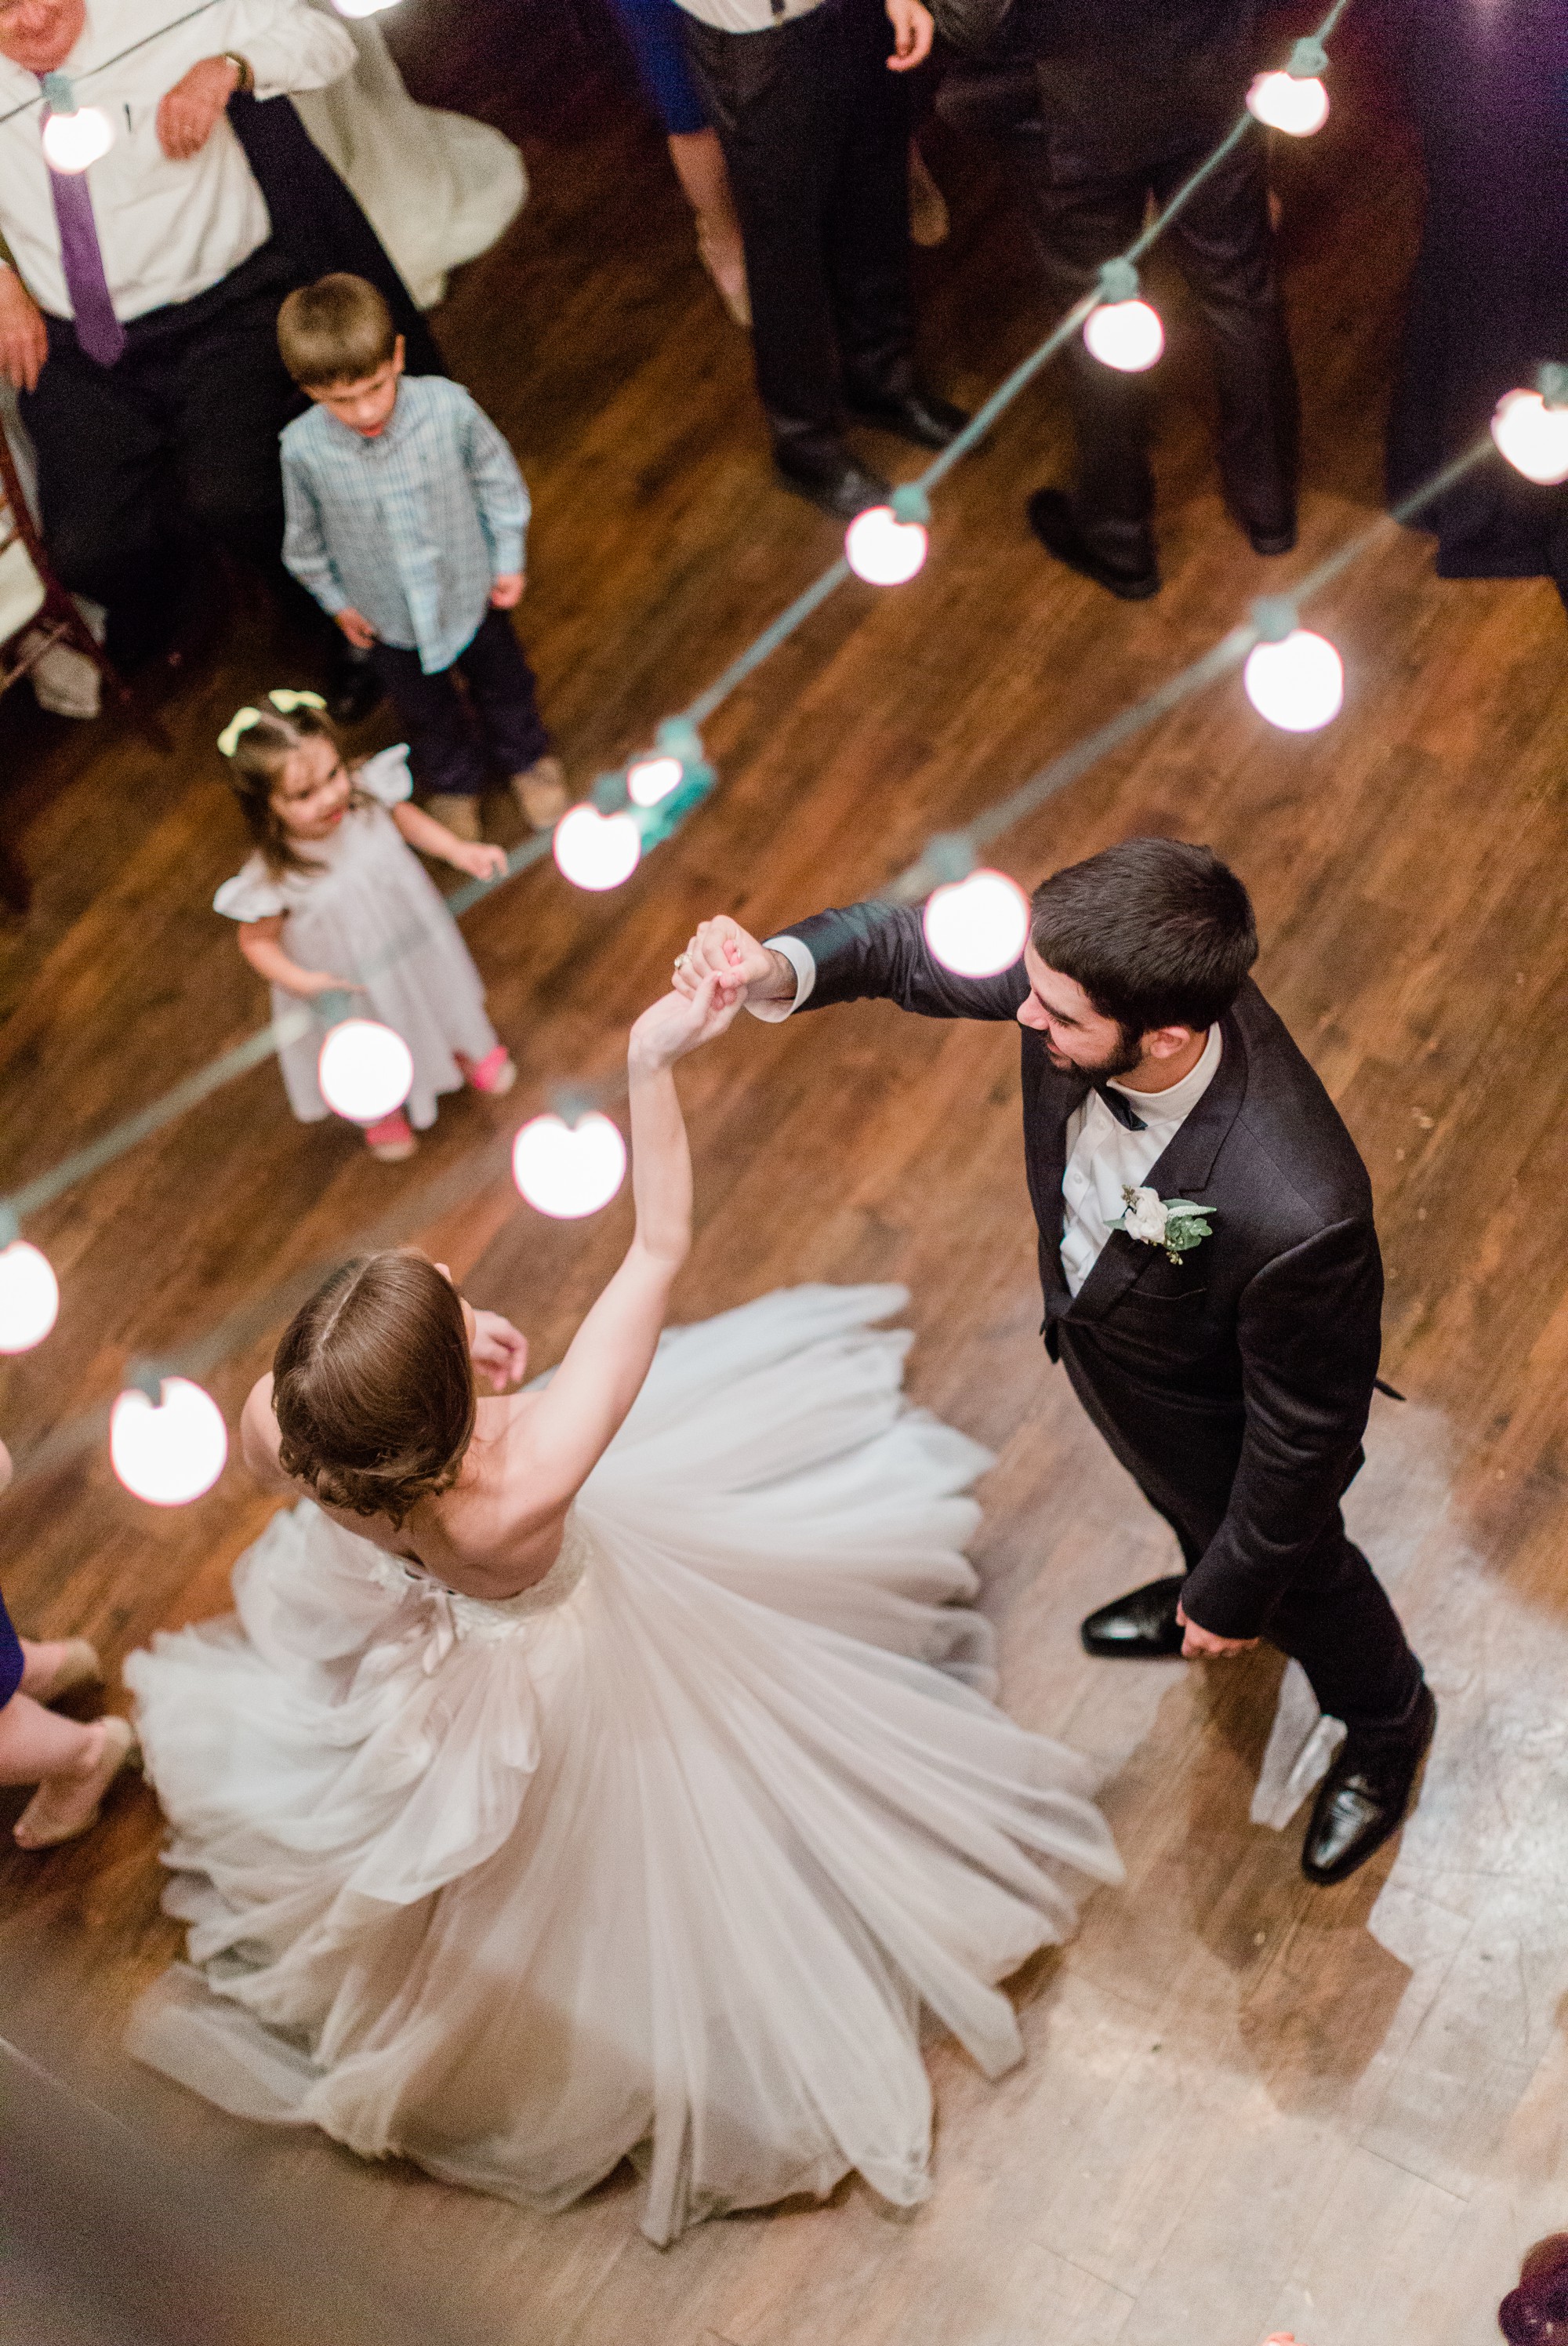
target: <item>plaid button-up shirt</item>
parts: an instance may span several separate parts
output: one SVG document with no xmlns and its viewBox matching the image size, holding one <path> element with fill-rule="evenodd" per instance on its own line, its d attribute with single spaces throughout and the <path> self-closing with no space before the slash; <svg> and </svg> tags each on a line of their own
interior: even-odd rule
<svg viewBox="0 0 1568 2346">
<path fill-rule="evenodd" d="M 417 648 L 424 673 L 449 668 L 484 620 L 494 579 L 523 571 L 530 499 L 521 474 L 503 436 L 464 389 L 443 377 L 403 377 L 392 417 L 381 435 L 367 440 L 319 404 L 289 424 L 280 436 L 286 519 L 283 558 L 288 567 L 330 614 L 354 607 L 389 645 Z"/>
</svg>

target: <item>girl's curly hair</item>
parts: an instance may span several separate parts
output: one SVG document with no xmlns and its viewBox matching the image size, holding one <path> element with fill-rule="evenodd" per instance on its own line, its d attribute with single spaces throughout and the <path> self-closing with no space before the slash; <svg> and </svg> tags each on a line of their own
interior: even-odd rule
<svg viewBox="0 0 1568 2346">
<path fill-rule="evenodd" d="M 422 1255 L 392 1250 L 350 1260 L 333 1272 L 286 1330 L 275 1354 L 273 1405 L 280 1437 L 280 1462 L 285 1472 L 304 1481 L 321 1502 L 362 1515 L 384 1515 L 399 1528 L 420 1499 L 439 1494 L 455 1484 L 475 1424 L 476 1393 L 462 1305 L 450 1281 Z"/>
</svg>

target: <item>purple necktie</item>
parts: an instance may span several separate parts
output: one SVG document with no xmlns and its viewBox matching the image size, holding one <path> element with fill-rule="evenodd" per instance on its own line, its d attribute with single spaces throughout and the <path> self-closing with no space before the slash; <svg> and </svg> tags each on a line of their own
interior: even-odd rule
<svg viewBox="0 0 1568 2346">
<path fill-rule="evenodd" d="M 77 342 L 85 353 L 102 366 L 114 365 L 126 347 L 126 334 L 110 298 L 86 173 L 60 173 L 49 168 L 49 178 L 60 240 L 63 270 L 73 310 Z M 46 121 L 50 110 L 46 104 L 42 114 Z"/>
</svg>

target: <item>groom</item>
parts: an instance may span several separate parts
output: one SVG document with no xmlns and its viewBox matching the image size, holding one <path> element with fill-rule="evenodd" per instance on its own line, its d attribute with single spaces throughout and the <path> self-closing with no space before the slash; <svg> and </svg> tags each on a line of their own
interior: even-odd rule
<svg viewBox="0 0 1568 2346">
<path fill-rule="evenodd" d="M 1022 962 L 989 980 L 956 977 L 929 953 L 919 910 L 867 905 L 820 913 L 763 945 L 725 916 L 704 923 L 676 966 L 676 984 L 687 992 L 717 970 L 764 1020 L 850 998 L 886 997 L 921 1015 L 1019 1021 L 1026 1167 L 1038 1229 L 1046 1345 L 1114 1453 L 1178 1537 L 1186 1569 L 1105 1605 L 1082 1624 L 1085 1648 L 1101 1658 L 1227 1657 L 1267 1638 L 1302 1664 L 1322 1709 L 1349 1731 L 1317 1796 L 1302 1853 L 1303 1871 L 1316 1883 L 1342 1882 L 1400 1826 L 1432 1734 L 1436 1706 L 1384 1591 L 1344 1528 L 1339 1499 L 1357 1471 L 1379 1358 L 1382 1274 L 1368 1173 L 1322 1085 L 1247 975 L 1258 950 L 1250 901 L 1241 882 L 1207 848 L 1142 837 L 1057 872 L 1036 890 Z M 1202 1207 L 1209 1234 L 1178 1250 L 1161 1242 L 1154 1196 Z M 1135 1189 L 1151 1193 L 1136 1218 L 1149 1238 L 1116 1227 Z"/>
</svg>

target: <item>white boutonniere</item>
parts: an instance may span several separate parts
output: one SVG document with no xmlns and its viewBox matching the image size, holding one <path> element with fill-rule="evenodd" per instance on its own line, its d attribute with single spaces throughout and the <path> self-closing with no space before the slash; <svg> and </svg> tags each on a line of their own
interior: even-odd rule
<svg viewBox="0 0 1568 2346">
<path fill-rule="evenodd" d="M 1211 1235 L 1214 1209 L 1178 1198 L 1162 1199 L 1151 1187 L 1124 1186 L 1125 1211 L 1110 1227 L 1140 1242 L 1163 1247 L 1173 1264 Z"/>
</svg>

